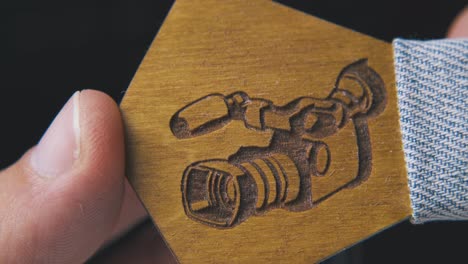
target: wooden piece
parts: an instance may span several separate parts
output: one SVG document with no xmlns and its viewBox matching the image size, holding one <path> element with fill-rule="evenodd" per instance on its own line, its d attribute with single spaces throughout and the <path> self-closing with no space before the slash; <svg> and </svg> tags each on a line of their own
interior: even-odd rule
<svg viewBox="0 0 468 264">
<path fill-rule="evenodd" d="M 128 177 L 180 263 L 249 263 L 272 262 L 303 263 L 315 262 L 408 217 L 411 213 L 398 117 L 391 45 L 268 1 L 199 1 L 179 0 L 175 4 L 139 69 L 121 105 L 127 130 L 128 143 Z"/>
</svg>

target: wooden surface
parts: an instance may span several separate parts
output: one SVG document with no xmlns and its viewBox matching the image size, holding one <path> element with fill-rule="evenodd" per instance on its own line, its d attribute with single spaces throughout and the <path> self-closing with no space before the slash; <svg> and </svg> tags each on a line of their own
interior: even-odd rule
<svg viewBox="0 0 468 264">
<path fill-rule="evenodd" d="M 127 131 L 129 178 L 173 252 L 181 263 L 307 263 L 316 262 L 377 232 L 408 217 L 411 213 L 399 127 L 391 44 L 380 41 L 268 1 L 200 1 L 178 0 L 175 4 L 147 54 L 121 104 Z M 214 192 L 217 198 L 211 199 L 210 186 L 218 186 Z M 381 80 L 385 89 L 383 93 L 375 90 Z M 348 92 L 336 92 L 335 86 Z M 357 62 L 360 68 L 351 68 Z M 304 174 L 304 167 L 311 168 Z"/>
</svg>

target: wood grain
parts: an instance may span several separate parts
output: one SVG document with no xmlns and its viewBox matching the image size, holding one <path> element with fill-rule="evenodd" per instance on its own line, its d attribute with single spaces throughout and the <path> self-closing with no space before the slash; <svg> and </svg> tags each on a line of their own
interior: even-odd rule
<svg viewBox="0 0 468 264">
<path fill-rule="evenodd" d="M 127 131 L 128 161 L 128 177 L 180 263 L 263 263 L 270 262 L 303 263 L 316 262 L 377 232 L 408 217 L 411 213 L 399 125 L 391 45 L 269 1 L 199 1 L 179 0 L 175 4 L 147 54 L 121 104 Z M 385 105 L 374 115 L 368 114 L 373 102 L 379 102 L 379 97 L 365 95 L 366 84 L 349 78 L 341 84 L 349 92 L 333 95 L 343 69 L 361 59 L 367 59 L 366 64 L 382 81 L 385 88 Z M 209 174 L 218 176 L 212 180 L 221 192 L 217 200 L 203 194 L 203 186 L 209 183 L 204 177 Z M 350 185 L 362 173 L 363 167 L 370 167 L 369 175 Z M 259 110 L 274 109 L 266 112 L 265 119 L 258 119 Z M 189 212 L 200 212 L 205 209 L 202 218 L 192 217 Z M 307 173 L 295 173 L 303 166 L 312 169 Z M 279 152 L 285 160 L 278 159 L 278 167 L 273 159 Z M 215 222 L 200 221 L 208 217 L 217 218 Z M 215 164 L 200 162 L 208 160 L 222 161 Z M 340 119 L 339 109 L 344 109 L 344 119 Z M 282 167 L 288 177 L 279 176 Z M 296 154 L 306 148 L 307 155 Z M 250 185 L 241 180 L 242 175 L 247 178 Z M 236 208 L 236 201 L 245 205 Z M 373 84 L 377 77 L 368 78 Z M 298 127 L 292 120 L 300 120 Z M 249 191 L 241 186 L 252 186 Z M 348 120 L 342 124 L 336 120 Z"/>
</svg>

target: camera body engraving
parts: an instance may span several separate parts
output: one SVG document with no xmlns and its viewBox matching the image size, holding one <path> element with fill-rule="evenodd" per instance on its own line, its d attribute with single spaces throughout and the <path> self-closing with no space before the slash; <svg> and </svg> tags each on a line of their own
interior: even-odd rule
<svg viewBox="0 0 468 264">
<path fill-rule="evenodd" d="M 309 210 L 345 188 L 350 188 L 360 185 L 370 176 L 372 168 L 372 151 L 367 119 L 377 116 L 386 108 L 386 92 L 384 83 L 378 73 L 368 66 L 366 59 L 361 59 L 343 68 L 336 80 L 335 85 L 326 98 L 300 97 L 282 106 L 278 106 L 268 99 L 260 98 L 252 98 L 246 93 L 241 91 L 225 96 L 221 94 L 210 94 L 184 106 L 171 117 L 170 128 L 174 136 L 181 140 L 205 135 L 225 127 L 232 122 L 242 122 L 247 129 L 262 132 L 271 131 L 272 135 L 268 146 L 243 146 L 235 153 L 224 159 L 210 159 L 193 162 L 184 171 L 181 184 L 182 200 L 186 215 L 193 220 L 217 228 L 231 228 L 243 222 L 252 216 L 261 215 L 270 210 L 280 208 L 295 212 Z M 318 199 L 313 200 L 312 185 L 312 177 L 324 177 L 333 161 L 329 147 L 323 140 L 336 134 L 350 122 L 354 125 L 357 148 L 358 169 L 356 175 L 348 182 Z"/>
</svg>

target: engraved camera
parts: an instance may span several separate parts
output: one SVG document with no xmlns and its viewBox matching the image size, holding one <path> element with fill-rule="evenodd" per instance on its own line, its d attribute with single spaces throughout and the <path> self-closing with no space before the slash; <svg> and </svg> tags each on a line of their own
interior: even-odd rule
<svg viewBox="0 0 468 264">
<path fill-rule="evenodd" d="M 377 116 L 384 110 L 386 103 L 386 93 L 383 81 L 377 73 L 367 65 L 367 59 L 361 59 L 347 66 L 339 73 L 334 87 L 326 98 L 300 97 L 282 106 L 275 105 L 272 101 L 262 98 L 251 98 L 246 92 L 238 92 L 225 96 L 221 94 L 210 94 L 187 105 L 175 113 L 170 122 L 170 127 L 173 134 L 181 140 L 204 135 L 225 127 L 232 121 L 243 122 L 246 129 L 262 132 L 271 131 L 272 135 L 268 146 L 242 146 L 234 153 L 225 159 L 210 159 L 194 162 L 187 166 L 182 176 L 181 190 L 184 209 L 187 216 L 193 220 L 217 228 L 231 228 L 243 222 L 251 216 L 261 215 L 272 209 L 281 208 L 290 211 L 303 211 L 313 208 L 345 188 L 355 187 L 363 182 L 370 176 L 372 168 L 372 154 L 367 119 Z M 326 139 L 335 135 L 346 127 L 352 127 L 352 133 L 355 137 L 356 169 L 350 174 L 351 178 L 320 197 L 313 199 L 312 177 L 331 177 L 329 171 L 334 158 Z M 190 117 L 194 110 L 219 112 L 218 117 L 200 121 Z"/>
</svg>

